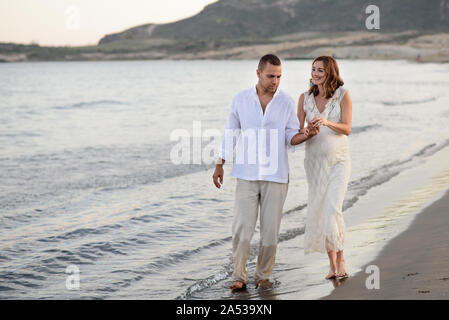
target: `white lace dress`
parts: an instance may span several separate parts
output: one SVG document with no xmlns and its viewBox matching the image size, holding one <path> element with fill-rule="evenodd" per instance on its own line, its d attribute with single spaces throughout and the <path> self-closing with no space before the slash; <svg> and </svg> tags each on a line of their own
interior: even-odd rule
<svg viewBox="0 0 449 320">
<path fill-rule="evenodd" d="M 338 251 L 343 250 L 345 234 L 345 225 L 342 212 L 343 202 L 349 180 L 351 167 L 349 146 L 347 136 L 336 132 L 325 126 L 321 126 L 320 131 L 317 135 L 306 141 L 304 162 L 308 185 L 308 200 L 304 247 L 305 254 L 313 252 L 326 252 L 332 250 Z M 345 92 L 344 87 L 339 87 L 328 101 L 322 113 L 318 111 L 313 94 L 304 93 L 304 109 L 306 116 L 306 122 L 319 115 L 333 122 L 341 122 L 341 109 L 340 104 Z"/>
</svg>

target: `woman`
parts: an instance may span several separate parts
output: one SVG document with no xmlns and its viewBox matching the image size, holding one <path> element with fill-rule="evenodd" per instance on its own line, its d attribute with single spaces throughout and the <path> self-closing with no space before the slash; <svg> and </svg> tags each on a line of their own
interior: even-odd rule
<svg viewBox="0 0 449 320">
<path fill-rule="evenodd" d="M 343 88 L 344 83 L 339 74 L 337 62 L 330 56 L 320 56 L 313 61 L 311 75 L 311 88 L 300 96 L 298 104 L 298 117 L 302 131 L 306 120 L 311 133 L 306 143 L 304 164 L 309 187 L 308 196 L 308 208 L 305 233 L 304 249 L 306 254 L 314 251 L 323 253 L 327 252 L 330 263 L 330 270 L 325 279 L 344 278 L 348 276 L 345 267 L 343 252 L 345 233 L 345 226 L 342 213 L 342 208 L 350 174 L 350 155 L 347 137 L 351 133 L 352 110 L 352 102 L 348 91 Z"/>
</svg>

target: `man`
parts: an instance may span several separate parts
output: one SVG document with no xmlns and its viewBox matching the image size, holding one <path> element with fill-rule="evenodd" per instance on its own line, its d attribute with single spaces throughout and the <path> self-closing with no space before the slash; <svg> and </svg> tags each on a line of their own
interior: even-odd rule
<svg viewBox="0 0 449 320">
<path fill-rule="evenodd" d="M 257 71 L 258 81 L 256 86 L 238 93 L 233 99 L 223 138 L 222 146 L 213 176 L 214 185 L 219 189 L 224 180 L 223 163 L 233 158 L 233 151 L 237 144 L 236 155 L 231 174 L 237 178 L 235 196 L 232 249 L 234 266 L 232 290 L 246 288 L 248 277 L 246 267 L 251 241 L 256 225 L 259 205 L 260 207 L 260 242 L 255 277 L 257 287 L 267 287 L 274 265 L 283 206 L 288 191 L 289 174 L 287 148 L 305 141 L 308 137 L 309 132 L 307 128 L 299 132 L 299 122 L 294 109 L 294 100 L 278 88 L 282 74 L 281 61 L 274 55 L 268 54 L 260 59 Z"/>
</svg>

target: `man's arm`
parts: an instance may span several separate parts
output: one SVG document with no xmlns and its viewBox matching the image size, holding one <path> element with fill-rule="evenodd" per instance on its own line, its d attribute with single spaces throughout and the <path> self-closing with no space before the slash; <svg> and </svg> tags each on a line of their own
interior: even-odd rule
<svg viewBox="0 0 449 320">
<path fill-rule="evenodd" d="M 308 132 L 309 133 L 307 128 L 304 129 L 300 131 L 302 132 L 298 132 L 295 136 L 292 137 L 290 144 L 291 142 L 291 145 L 297 145 L 307 140 L 308 136 Z"/>
<path fill-rule="evenodd" d="M 286 144 L 293 150 L 295 150 L 293 146 L 299 144 L 304 137 L 305 130 L 300 131 L 300 123 L 297 114 L 295 113 L 293 100 L 291 100 L 291 102 L 288 107 L 289 107 L 289 112 L 285 130 L 285 134 Z"/>
<path fill-rule="evenodd" d="M 301 94 L 298 101 L 298 110 L 296 115 L 292 107 L 287 126 L 286 133 L 289 144 L 293 146 L 301 143 L 309 139 L 318 133 L 319 129 L 314 128 L 310 126 L 304 128 L 305 118 L 305 113 L 303 108 L 304 100 L 304 94 Z"/>
<path fill-rule="evenodd" d="M 222 141 L 222 144 L 216 164 L 216 167 L 213 175 L 213 179 L 214 185 L 219 189 L 223 183 L 224 171 L 223 166 L 227 158 L 231 158 L 237 141 L 240 133 L 241 126 L 239 117 L 236 108 L 235 98 L 234 98 L 225 128 L 225 130 Z"/>
</svg>

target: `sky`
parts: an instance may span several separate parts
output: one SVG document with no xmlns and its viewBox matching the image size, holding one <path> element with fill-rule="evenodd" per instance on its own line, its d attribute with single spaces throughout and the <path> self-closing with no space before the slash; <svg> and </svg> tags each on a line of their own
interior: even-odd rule
<svg viewBox="0 0 449 320">
<path fill-rule="evenodd" d="M 136 26 L 148 23 L 164 23 L 176 21 L 197 14 L 207 5 L 218 0 L 0 0 L 0 42 L 11 42 L 25 44 L 35 43 L 44 46 L 72 46 L 97 44 L 104 35 L 121 31 Z"/>
</svg>

